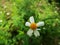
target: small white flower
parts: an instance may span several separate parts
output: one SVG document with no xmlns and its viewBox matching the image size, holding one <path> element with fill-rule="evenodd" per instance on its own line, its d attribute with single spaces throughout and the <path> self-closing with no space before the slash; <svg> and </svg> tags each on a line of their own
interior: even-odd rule
<svg viewBox="0 0 60 45">
<path fill-rule="evenodd" d="M 1 23 L 3 21 L 1 20 L 0 20 Z"/>
<path fill-rule="evenodd" d="M 25 26 L 29 26 L 31 28 L 27 31 L 27 35 L 32 36 L 33 32 L 35 36 L 35 37 L 40 36 L 40 32 L 39 34 L 38 30 L 41 30 L 36 27 L 43 26 L 44 26 L 44 22 L 40 22 L 36 23 L 35 24 L 34 17 L 32 16 L 29 18 L 30 22 L 27 22 L 26 21 Z"/>
</svg>

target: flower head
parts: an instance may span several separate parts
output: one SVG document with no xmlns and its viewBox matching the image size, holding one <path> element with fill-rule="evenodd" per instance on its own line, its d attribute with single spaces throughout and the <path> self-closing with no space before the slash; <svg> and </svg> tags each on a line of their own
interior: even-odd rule
<svg viewBox="0 0 60 45">
<path fill-rule="evenodd" d="M 38 30 L 41 30 L 36 27 L 43 26 L 44 26 L 44 22 L 40 22 L 36 23 L 35 24 L 34 17 L 32 16 L 29 18 L 30 22 L 27 22 L 26 21 L 25 26 L 29 26 L 31 28 L 27 31 L 27 35 L 32 36 L 33 32 L 35 36 L 35 37 L 40 36 L 40 32 L 39 34 Z"/>
</svg>

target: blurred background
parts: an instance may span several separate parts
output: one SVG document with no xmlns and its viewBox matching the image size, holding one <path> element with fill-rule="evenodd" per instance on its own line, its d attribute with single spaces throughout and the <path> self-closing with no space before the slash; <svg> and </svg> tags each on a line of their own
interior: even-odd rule
<svg viewBox="0 0 60 45">
<path fill-rule="evenodd" d="M 60 45 L 60 0 L 0 0 L 0 45 Z M 42 27 L 38 27 L 42 30 L 38 31 L 40 32 L 40 36 L 39 37 L 35 37 L 34 35 L 30 37 L 25 33 L 27 32 L 29 28 L 25 26 L 25 22 L 30 21 L 28 20 L 30 16 L 34 16 L 35 20 L 35 22 L 42 21 L 44 21 L 45 25 Z"/>
</svg>

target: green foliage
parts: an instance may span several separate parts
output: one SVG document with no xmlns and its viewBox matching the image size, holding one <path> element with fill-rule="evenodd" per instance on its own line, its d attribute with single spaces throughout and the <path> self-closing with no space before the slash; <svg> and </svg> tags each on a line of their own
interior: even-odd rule
<svg viewBox="0 0 60 45">
<path fill-rule="evenodd" d="M 58 6 L 56 6 L 54 1 L 51 2 L 51 4 L 47 1 L 49 0 L 44 1 L 46 0 L 5 0 L 7 1 L 2 0 L 0 2 L 0 45 L 58 45 L 58 44 L 60 40 L 60 17 L 59 13 L 56 8 Z M 38 31 L 40 32 L 40 36 L 39 37 L 35 37 L 34 35 L 31 37 L 30 37 L 26 34 L 29 29 L 29 28 L 25 26 L 25 23 L 28 21 L 30 20 L 28 20 L 30 16 L 34 16 L 36 22 L 40 21 L 44 21 L 45 25 L 42 27 L 38 27 L 42 30 Z M 2 2 L 4 1 L 4 3 Z"/>
</svg>

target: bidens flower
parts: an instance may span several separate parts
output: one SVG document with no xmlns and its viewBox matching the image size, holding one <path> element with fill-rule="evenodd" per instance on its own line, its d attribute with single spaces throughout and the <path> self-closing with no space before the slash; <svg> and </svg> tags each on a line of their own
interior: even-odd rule
<svg viewBox="0 0 60 45">
<path fill-rule="evenodd" d="M 41 30 L 36 27 L 43 26 L 44 26 L 44 22 L 40 22 L 36 23 L 35 24 L 34 17 L 32 16 L 29 18 L 30 22 L 27 22 L 26 21 L 25 26 L 29 26 L 31 28 L 27 31 L 27 35 L 32 36 L 33 32 L 35 36 L 35 37 L 40 36 L 40 32 L 39 34 L 38 30 Z"/>
</svg>

